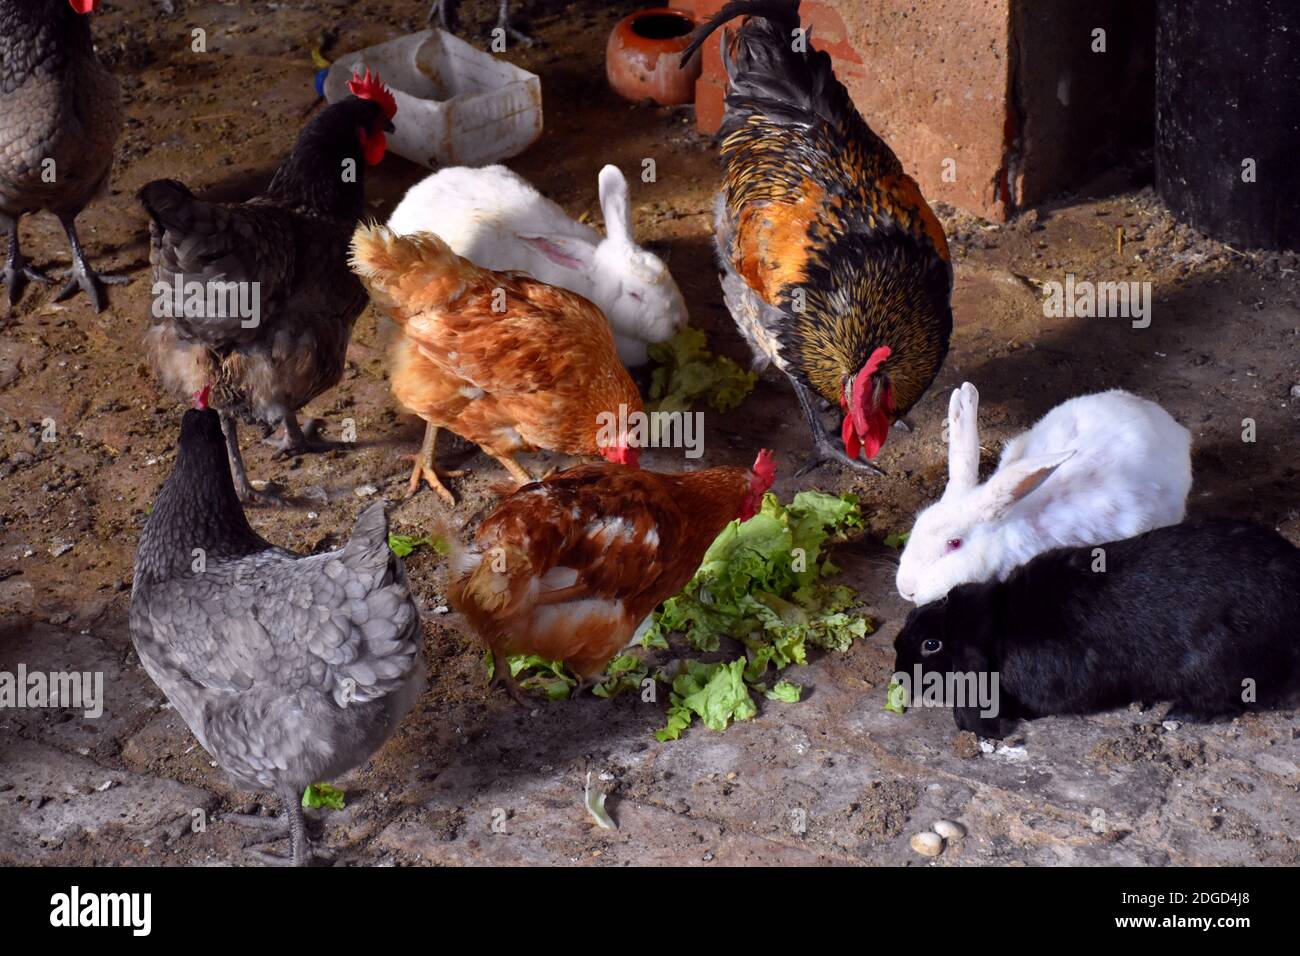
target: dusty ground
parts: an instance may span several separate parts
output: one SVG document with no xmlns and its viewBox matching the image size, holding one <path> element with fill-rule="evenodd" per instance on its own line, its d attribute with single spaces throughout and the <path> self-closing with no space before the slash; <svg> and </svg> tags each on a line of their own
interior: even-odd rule
<svg viewBox="0 0 1300 956">
<path fill-rule="evenodd" d="M 1294 863 L 1300 860 L 1300 735 L 1294 710 L 1212 726 L 1162 725 L 1160 709 L 1036 721 L 995 753 L 957 735 L 947 712 L 915 711 L 902 718 L 881 711 L 893 637 L 905 609 L 892 590 L 892 551 L 877 543 L 941 490 L 946 466 L 940 431 L 948 390 L 966 379 L 979 384 L 986 467 L 1006 439 L 1066 396 L 1119 385 L 1160 401 L 1195 433 L 1194 513 L 1252 517 L 1300 542 L 1296 488 L 1300 322 L 1296 256 L 1241 255 L 1172 224 L 1136 169 L 1000 228 L 942 211 L 954 246 L 957 332 L 938 384 L 913 412 L 915 433 L 894 435 L 880 459 L 888 478 L 864 480 L 827 470 L 800 484 L 790 476 L 807 440 L 788 386 L 768 379 L 736 413 L 708 416 L 707 462 L 748 461 L 759 444 L 775 445 L 786 466 L 776 490 L 784 496 L 808 485 L 860 494 L 872 529 L 838 558 L 881 628 L 847 654 L 820 657 L 793 676 L 811 691 L 799 705 L 766 705 L 756 719 L 719 734 L 695 727 L 679 743 L 655 744 L 663 704 L 589 698 L 521 710 L 503 697 L 485 698 L 479 648 L 431 614 L 425 641 L 434 681 L 422 704 L 379 756 L 346 780 L 349 808 L 317 823 L 339 861 L 363 863 L 919 863 L 907 838 L 940 816 L 961 820 L 970 832 L 935 864 Z M 0 329 L 0 668 L 103 671 L 107 712 L 97 721 L 62 711 L 0 711 L 0 862 L 247 863 L 225 811 L 258 807 L 261 798 L 232 790 L 139 667 L 125 627 L 134 544 L 150 501 L 169 469 L 179 409 L 156 391 L 138 344 L 150 303 L 146 234 L 133 191 L 155 176 L 177 176 L 220 197 L 247 197 L 266 181 L 312 103 L 309 50 L 328 24 L 337 54 L 419 27 L 425 0 L 249 4 L 185 2 L 170 16 L 155 3 L 117 1 L 93 25 L 125 89 L 131 119 L 119 146 L 112 195 L 82 215 L 82 237 L 100 269 L 132 277 L 98 316 L 82 297 L 62 306 L 31 288 Z M 719 178 L 711 144 L 692 132 L 689 111 L 628 106 L 602 86 L 603 39 L 626 4 L 533 2 L 523 25 L 548 42 L 508 56 L 543 77 L 547 133 L 514 167 L 571 210 L 597 218 L 595 172 L 607 161 L 634 172 L 646 156 L 657 160 L 659 182 L 634 186 L 638 233 L 665 251 L 698 323 L 724 352 L 746 354 L 722 306 L 711 256 L 709 197 Z M 422 430 L 390 401 L 373 312 L 358 323 L 345 382 L 308 409 L 332 422 L 353 416 L 361 439 L 354 451 L 279 463 L 248 435 L 249 474 L 281 483 L 299 504 L 287 510 L 254 509 L 250 520 L 268 539 L 302 551 L 332 547 L 371 493 L 390 498 L 397 531 L 425 531 L 441 505 L 428 493 L 403 501 L 407 464 Z M 1096 280 L 1150 280 L 1156 289 L 1152 326 L 1136 331 L 1123 319 L 1044 319 L 1034 284 L 1071 273 Z M 424 171 L 391 156 L 368 182 L 380 217 Z M 41 264 L 65 265 L 68 251 L 52 218 L 24 221 L 25 251 Z M 471 521 L 485 509 L 496 465 L 473 455 L 454 518 Z M 579 805 L 588 769 L 609 789 L 617 832 L 595 830 Z M 438 561 L 422 551 L 408 561 L 419 600 L 431 610 L 444 602 Z M 470 0 L 465 25 L 480 30 L 491 5 Z M 210 53 L 190 53 L 189 28 L 206 27 Z M 1242 419 L 1257 421 L 1258 441 L 1242 442 Z M 653 452 L 649 467 L 677 467 L 669 452 Z M 39 441 L 44 419 L 57 423 L 57 441 Z M 189 832 L 195 810 L 208 819 L 205 833 Z"/>
</svg>

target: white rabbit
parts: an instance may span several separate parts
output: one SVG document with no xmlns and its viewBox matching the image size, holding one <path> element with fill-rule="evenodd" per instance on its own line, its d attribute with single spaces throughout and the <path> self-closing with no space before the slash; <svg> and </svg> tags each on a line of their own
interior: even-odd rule
<svg viewBox="0 0 1300 956">
<path fill-rule="evenodd" d="M 1006 578 L 1014 569 L 1040 553 L 1056 548 L 1115 541 L 1182 521 L 1191 484 L 1190 433 L 1157 404 L 1118 390 L 1073 398 L 1052 409 L 1037 424 L 1005 445 L 997 472 L 979 486 L 978 391 L 968 382 L 952 392 L 949 409 L 949 481 L 941 499 L 919 513 L 901 558 L 896 583 L 901 596 L 920 605 L 934 601 L 959 584 Z"/>
<path fill-rule="evenodd" d="M 449 167 L 427 177 L 408 191 L 387 224 L 399 235 L 425 231 L 436 233 L 458 254 L 487 269 L 524 272 L 541 281 L 582 295 L 601 309 L 610 323 L 621 360 L 630 367 L 647 362 L 647 344 L 669 340 L 687 321 L 684 299 L 661 258 L 635 245 L 631 228 L 631 210 L 627 183 L 619 168 L 608 164 L 599 173 L 599 195 L 608 236 L 569 218 L 560 206 L 540 194 L 527 181 L 502 165 L 479 168 Z"/>
</svg>

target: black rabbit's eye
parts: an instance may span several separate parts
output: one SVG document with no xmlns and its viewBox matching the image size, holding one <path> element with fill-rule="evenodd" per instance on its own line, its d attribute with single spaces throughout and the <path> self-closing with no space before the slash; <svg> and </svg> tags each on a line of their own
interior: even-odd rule
<svg viewBox="0 0 1300 956">
<path fill-rule="evenodd" d="M 962 545 L 962 539 L 958 538 L 948 539 L 946 543 L 946 548 L 947 552 L 952 552 L 958 550 Z"/>
<path fill-rule="evenodd" d="M 942 646 L 942 641 L 932 638 L 923 642 L 921 649 L 923 655 L 931 655 L 939 651 Z"/>
</svg>

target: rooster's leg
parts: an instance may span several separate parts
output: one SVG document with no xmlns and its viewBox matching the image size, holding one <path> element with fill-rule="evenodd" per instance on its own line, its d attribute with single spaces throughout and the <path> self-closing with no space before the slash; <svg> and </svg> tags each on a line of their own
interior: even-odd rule
<svg viewBox="0 0 1300 956">
<path fill-rule="evenodd" d="M 809 424 L 812 434 L 814 448 L 804 466 L 797 472 L 797 476 L 803 476 L 828 461 L 833 461 L 850 468 L 874 475 L 883 475 L 882 471 L 870 463 L 860 458 L 850 458 L 842 449 L 834 436 L 829 433 L 817 408 L 816 397 L 805 385 L 791 377 L 791 381 Z"/>
<path fill-rule="evenodd" d="M 533 45 L 538 41 L 516 29 L 511 25 L 509 11 L 510 0 L 499 0 L 499 10 L 496 28 L 504 31 L 506 35 L 523 44 L 529 46 Z"/>
<path fill-rule="evenodd" d="M 35 267 L 21 253 L 19 245 L 18 219 L 0 215 L 0 224 L 7 227 L 9 242 L 8 253 L 3 274 L 3 280 L 8 292 L 8 300 L 11 307 L 17 303 L 26 280 L 47 283 L 51 280 Z"/>
<path fill-rule="evenodd" d="M 86 259 L 76 231 L 75 216 L 59 216 L 68 239 L 72 257 L 72 265 L 65 286 L 55 298 L 55 301 L 62 301 L 72 296 L 79 290 L 84 291 L 97 312 L 102 312 L 106 305 L 102 285 L 107 284 L 123 284 L 128 281 L 124 276 L 100 276 L 91 268 Z"/>
<path fill-rule="evenodd" d="M 454 0 L 433 0 L 428 15 L 428 23 L 432 25 L 436 17 L 439 26 L 444 32 L 454 32 L 455 25 L 453 21 L 454 15 L 452 8 Z"/>
<path fill-rule="evenodd" d="M 268 492 L 258 492 L 252 486 L 247 476 L 238 441 L 237 424 L 233 416 L 223 411 L 218 414 L 225 439 L 233 482 L 239 500 L 244 503 L 284 504 L 281 498 Z"/>
<path fill-rule="evenodd" d="M 461 470 L 442 470 L 437 467 L 435 458 L 436 440 L 440 428 L 431 423 L 426 423 L 425 435 L 419 453 L 410 457 L 414 463 L 408 490 L 408 497 L 414 495 L 418 489 L 421 481 L 428 483 L 433 490 L 449 504 L 455 505 L 454 495 L 442 482 L 441 478 L 462 477 L 468 472 Z"/>
<path fill-rule="evenodd" d="M 535 479 L 510 454 L 499 454 L 489 451 L 487 453 L 505 468 L 520 486 L 533 482 Z"/>
</svg>

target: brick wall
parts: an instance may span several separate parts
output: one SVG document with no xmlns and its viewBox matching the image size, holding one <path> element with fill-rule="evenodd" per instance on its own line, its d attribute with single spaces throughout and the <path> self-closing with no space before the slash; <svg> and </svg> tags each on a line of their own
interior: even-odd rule
<svg viewBox="0 0 1300 956">
<path fill-rule="evenodd" d="M 873 129 L 889 143 L 930 201 L 944 201 L 998 222 L 1095 173 L 1100 159 L 1114 160 L 1116 141 L 1150 136 L 1148 104 L 1153 102 L 1149 60 L 1154 31 L 1151 0 L 955 0 L 803 0 L 802 15 L 814 46 L 831 53 L 836 73 Z M 726 79 L 715 37 L 704 48 L 704 69 L 697 86 L 697 124 L 702 131 L 714 132 L 721 120 Z M 677 0 L 703 20 L 721 8 L 726 0 Z M 1092 53 L 1092 28 L 1107 29 L 1108 52 Z"/>
</svg>

